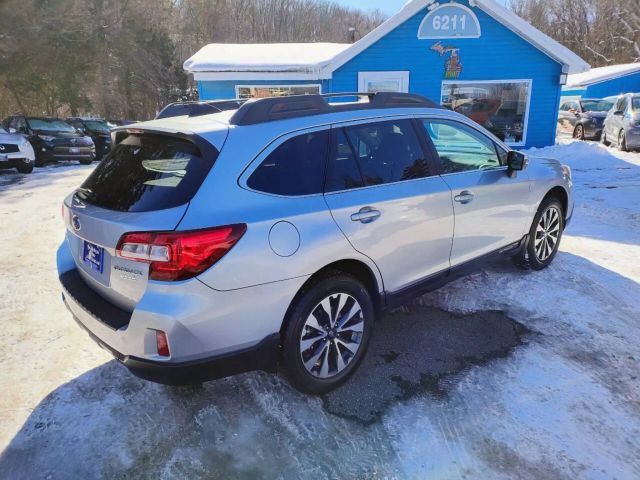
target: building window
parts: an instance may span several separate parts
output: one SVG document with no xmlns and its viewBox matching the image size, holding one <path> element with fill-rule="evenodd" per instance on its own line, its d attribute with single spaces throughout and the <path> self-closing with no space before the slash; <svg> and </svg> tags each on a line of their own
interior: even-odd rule
<svg viewBox="0 0 640 480">
<path fill-rule="evenodd" d="M 378 71 L 376 72 L 358 72 L 358 87 L 360 92 L 373 93 L 382 91 L 391 92 L 409 92 L 409 71 Z"/>
<path fill-rule="evenodd" d="M 320 85 L 314 84 L 307 85 L 236 85 L 236 94 L 237 98 L 245 99 L 250 98 L 256 98 L 277 97 L 294 95 L 317 94 L 321 93 Z"/>
<path fill-rule="evenodd" d="M 441 104 L 445 107 L 463 114 L 489 130 L 500 139 L 510 145 L 525 145 L 531 93 L 531 80 L 507 80 L 503 81 L 451 81 L 443 82 Z"/>
</svg>

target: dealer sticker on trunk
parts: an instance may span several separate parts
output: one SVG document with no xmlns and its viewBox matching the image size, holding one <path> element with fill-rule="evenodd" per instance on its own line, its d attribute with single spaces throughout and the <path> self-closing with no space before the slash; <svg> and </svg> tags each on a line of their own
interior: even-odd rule
<svg viewBox="0 0 640 480">
<path fill-rule="evenodd" d="M 94 270 L 100 273 L 103 273 L 104 253 L 104 248 L 98 246 L 90 242 L 84 241 L 83 256 L 83 261 L 88 265 Z"/>
</svg>

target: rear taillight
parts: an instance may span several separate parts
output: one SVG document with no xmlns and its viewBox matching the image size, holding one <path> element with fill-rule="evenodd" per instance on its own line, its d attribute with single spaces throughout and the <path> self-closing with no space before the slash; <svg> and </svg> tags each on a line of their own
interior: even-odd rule
<svg viewBox="0 0 640 480">
<path fill-rule="evenodd" d="M 237 224 L 204 230 L 159 232 L 139 232 L 127 233 L 122 236 L 117 246 L 116 253 L 120 257 L 149 264 L 149 278 L 154 280 L 169 281 L 183 280 L 194 277 L 209 268 L 225 255 L 237 242 L 246 231 L 246 224 Z"/>
<path fill-rule="evenodd" d="M 170 357 L 170 353 L 167 336 L 164 331 L 156 330 L 156 336 L 157 352 L 159 356 Z"/>
</svg>

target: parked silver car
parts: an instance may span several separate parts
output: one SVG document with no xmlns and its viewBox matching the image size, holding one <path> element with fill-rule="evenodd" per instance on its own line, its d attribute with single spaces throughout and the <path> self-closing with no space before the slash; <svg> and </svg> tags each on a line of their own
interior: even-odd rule
<svg viewBox="0 0 640 480">
<path fill-rule="evenodd" d="M 82 328 L 138 376 L 163 383 L 199 382 L 254 369 L 273 371 L 279 366 L 297 389 L 312 393 L 326 392 L 348 378 L 363 358 L 379 311 L 400 305 L 409 298 L 449 282 L 497 254 L 512 257 L 518 265 L 538 270 L 547 267 L 556 255 L 563 230 L 573 211 L 571 171 L 554 160 L 529 159 L 462 115 L 443 109 L 418 95 L 381 93 L 367 95 L 369 102 L 331 103 L 320 95 L 249 100 L 236 110 L 198 116 L 179 116 L 115 129 L 113 150 L 78 189 L 65 199 L 63 207 L 66 236 L 56 255 L 65 304 Z"/>
<path fill-rule="evenodd" d="M 35 162 L 35 156 L 33 148 L 25 137 L 16 133 L 10 133 L 0 125 L 0 169 L 7 168 L 15 168 L 21 173 L 32 173 Z"/>
<path fill-rule="evenodd" d="M 605 120 L 602 138 L 602 141 L 605 145 L 616 144 L 621 151 L 626 151 L 640 149 L 640 94 L 631 93 L 620 96 L 613 107 L 609 112 Z"/>
</svg>

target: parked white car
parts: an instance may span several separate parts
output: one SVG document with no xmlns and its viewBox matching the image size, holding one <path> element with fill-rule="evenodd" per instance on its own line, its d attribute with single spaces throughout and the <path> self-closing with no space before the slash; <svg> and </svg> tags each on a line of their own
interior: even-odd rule
<svg viewBox="0 0 640 480">
<path fill-rule="evenodd" d="M 33 148 L 25 137 L 19 134 L 14 133 L 10 133 L 0 125 L 0 168 L 15 168 L 21 173 L 32 173 L 35 162 L 35 156 Z"/>
</svg>

